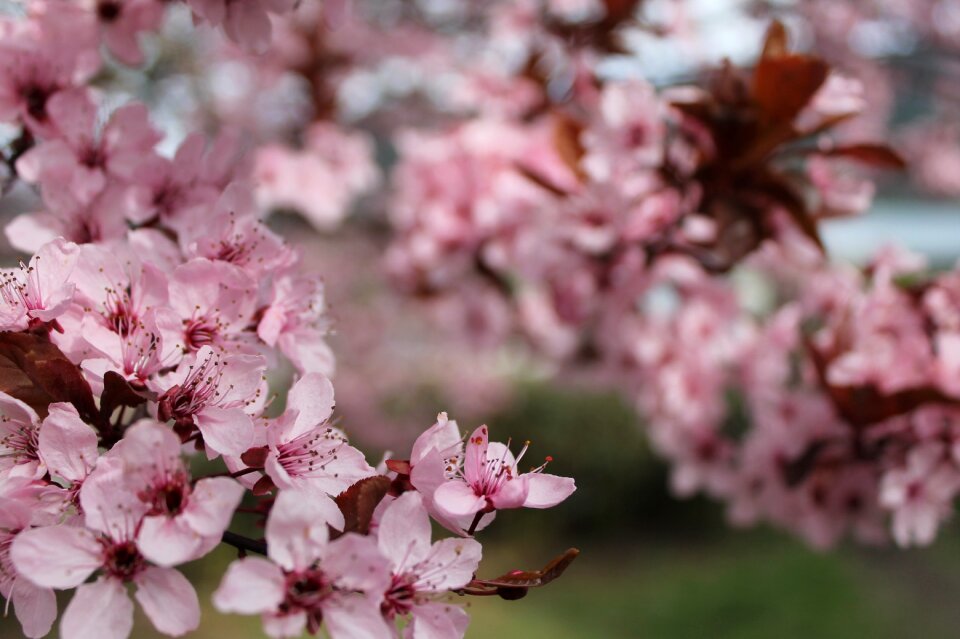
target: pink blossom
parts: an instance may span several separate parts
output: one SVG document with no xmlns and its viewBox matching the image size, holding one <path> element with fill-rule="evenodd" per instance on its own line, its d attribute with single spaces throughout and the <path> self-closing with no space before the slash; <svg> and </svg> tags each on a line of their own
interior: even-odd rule
<svg viewBox="0 0 960 639">
<path fill-rule="evenodd" d="M 542 473 L 545 464 L 527 473 L 520 473 L 517 464 L 525 453 L 529 444 L 525 444 L 519 455 L 515 458 L 507 445 L 497 442 L 489 443 L 487 426 L 481 426 L 475 430 L 467 441 L 462 468 L 457 477 L 441 485 L 433 495 L 439 508 L 449 516 L 460 517 L 505 509 L 524 507 L 535 508 L 549 508 L 561 502 L 574 492 L 575 487 L 573 479 Z"/>
<path fill-rule="evenodd" d="M 227 263 L 197 258 L 177 266 L 170 278 L 170 306 L 182 322 L 182 333 L 178 341 L 183 344 L 184 352 L 195 352 L 206 346 L 224 350 L 251 350 L 244 347 L 244 342 L 249 343 L 254 334 L 244 332 L 253 320 L 256 300 L 256 282 Z"/>
<path fill-rule="evenodd" d="M 97 435 L 93 428 L 83 422 L 74 406 L 68 403 L 54 403 L 49 406 L 49 411 L 40 428 L 38 439 L 38 455 L 52 479 L 65 486 L 66 492 L 62 497 L 62 507 L 80 510 L 79 493 L 83 483 L 96 466 L 99 456 Z"/>
<path fill-rule="evenodd" d="M 95 13 L 101 40 L 108 50 L 119 60 L 125 64 L 135 66 L 142 64 L 144 57 L 138 41 L 140 33 L 159 29 L 163 15 L 163 4 L 157 0 L 84 0 L 84 4 Z"/>
<path fill-rule="evenodd" d="M 439 413 L 436 422 L 415 440 L 409 460 L 411 483 L 423 497 L 423 505 L 434 519 L 449 530 L 462 535 L 464 530 L 471 526 L 473 515 L 453 517 L 446 513 L 436 501 L 435 496 L 437 489 L 449 481 L 456 480 L 463 458 L 463 439 L 456 421 L 448 419 L 447 413 Z M 481 530 L 491 523 L 496 514 L 492 512 L 482 517 L 474 530 Z"/>
<path fill-rule="evenodd" d="M 265 471 L 277 486 L 283 489 L 295 489 L 303 491 L 317 491 L 335 496 L 362 478 L 372 476 L 374 472 L 360 451 L 349 445 L 344 434 L 328 424 L 334 407 L 333 386 L 327 378 L 316 372 L 304 376 L 293 385 L 288 396 L 286 409 L 280 417 L 267 424 L 266 437 L 269 450 L 265 465 Z"/>
<path fill-rule="evenodd" d="M 597 125 L 588 129 L 581 137 L 587 153 L 583 160 L 583 167 L 591 177 L 601 183 L 613 183 L 624 190 L 627 195 L 636 196 L 648 191 L 652 180 L 643 173 L 657 166 L 663 157 L 664 135 L 664 107 L 652 86 L 642 81 L 635 80 L 609 84 L 603 90 L 600 97 Z"/>
<path fill-rule="evenodd" d="M 345 131 L 331 123 L 319 122 L 311 126 L 305 133 L 305 149 L 298 151 L 274 145 L 263 146 L 257 153 L 254 177 L 258 184 L 258 200 L 263 207 L 276 209 L 291 208 L 301 213 L 319 231 L 328 231 L 336 228 L 349 212 L 353 200 L 376 185 L 380 175 L 373 160 L 374 150 L 372 140 L 363 133 Z"/>
<path fill-rule="evenodd" d="M 39 417 L 31 407 L 19 400 L 5 393 L 0 392 L 0 477 L 9 476 L 18 476 L 30 479 L 40 479 L 47 471 L 39 459 Z"/>
<path fill-rule="evenodd" d="M 380 520 L 378 531 L 378 544 L 382 554 L 390 563 L 391 581 L 385 594 L 382 609 L 386 618 L 392 620 L 397 617 L 411 617 L 409 633 L 414 637 L 427 636 L 448 639 L 455 639 L 464 636 L 469 618 L 461 607 L 436 601 L 437 596 L 451 590 L 461 588 L 472 580 L 481 559 L 481 545 L 473 539 L 451 538 L 431 543 L 430 520 L 419 493 L 407 492 L 391 503 L 385 510 Z"/>
<path fill-rule="evenodd" d="M 228 37 L 246 50 L 259 53 L 264 52 L 270 44 L 271 28 L 269 13 L 281 14 L 293 9 L 295 5 L 294 0 L 241 0 L 234 2 L 226 0 L 188 0 L 188 3 L 196 16 L 214 26 L 222 26 Z"/>
<path fill-rule="evenodd" d="M 0 479 L 0 594 L 13 608 L 25 636 L 35 639 L 48 634 L 57 615 L 57 605 L 53 589 L 37 586 L 17 573 L 11 559 L 10 552 L 13 541 L 20 532 L 29 528 L 37 514 L 35 506 L 41 488 L 39 483 L 22 477 Z"/>
<path fill-rule="evenodd" d="M 18 571 L 40 587 L 61 589 L 76 588 L 76 593 L 62 616 L 60 630 L 65 639 L 101 637 L 124 639 L 129 636 L 133 623 L 133 607 L 126 593 L 124 583 L 136 584 L 135 597 L 157 630 L 172 636 L 179 636 L 195 629 L 199 622 L 199 604 L 193 586 L 177 570 L 150 565 L 139 551 L 135 542 L 136 530 L 145 508 L 122 490 L 122 470 L 118 464 L 102 462 L 81 489 L 81 500 L 86 517 L 86 527 L 63 525 L 43 527 L 24 531 L 15 538 L 11 551 L 12 560 Z M 101 575 L 95 582 L 85 583 L 90 575 L 99 570 Z"/>
<path fill-rule="evenodd" d="M 28 327 L 54 322 L 64 313 L 72 302 L 76 286 L 71 279 L 79 254 L 79 249 L 75 244 L 55 239 L 41 248 L 30 260 L 28 264 L 21 263 L 19 268 L 0 273 L 0 327 L 4 330 L 22 330 Z"/>
<path fill-rule="evenodd" d="M 880 490 L 880 499 L 883 506 L 893 511 L 893 536 L 901 546 L 930 544 L 933 540 L 940 523 L 952 513 L 952 503 L 960 489 L 960 474 L 954 466 L 948 462 L 942 445 L 932 442 L 918 447 L 911 451 L 904 467 L 890 471 L 884 476 Z"/>
<path fill-rule="evenodd" d="M 128 214 L 131 221 L 141 224 L 160 219 L 175 228 L 194 222 L 194 217 L 202 214 L 204 208 L 213 204 L 219 195 L 217 187 L 204 179 L 209 164 L 223 159 L 217 155 L 222 151 L 215 145 L 208 150 L 206 138 L 198 133 L 189 136 L 181 143 L 172 159 L 154 155 L 144 159 L 131 174 L 130 179 L 137 185 L 136 204 Z"/>
<path fill-rule="evenodd" d="M 322 622 L 332 639 L 362 638 L 387 639 L 392 635 L 380 613 L 380 599 L 390 581 L 389 568 L 372 538 L 349 533 L 329 542 L 329 526 L 343 527 L 342 514 L 330 498 L 310 493 L 287 490 L 279 493 L 268 520 L 266 535 L 269 560 L 255 557 L 241 559 L 231 564 L 213 598 L 214 605 L 219 611 L 262 615 L 265 633 L 274 638 L 299 636 L 305 629 L 316 634 Z"/>
<path fill-rule="evenodd" d="M 35 2 L 30 4 L 31 20 L 17 21 L 4 20 L 0 27 L 4 35 L 0 51 L 0 120 L 8 122 L 20 120 L 35 134 L 46 134 L 52 130 L 48 109 L 50 99 L 60 92 L 78 85 L 86 80 L 99 68 L 100 62 L 95 46 L 95 35 L 90 22 L 79 7 L 59 3 Z"/>
<path fill-rule="evenodd" d="M 157 383 L 163 392 L 159 399 L 159 416 L 162 421 L 173 419 L 186 436 L 194 427 L 198 429 L 210 457 L 220 454 L 239 455 L 251 445 L 254 431 L 253 416 L 259 414 L 265 400 L 264 361 L 262 357 L 249 355 L 225 355 L 208 345 L 201 347 L 193 358 L 185 359 L 173 373 L 158 379 Z"/>
<path fill-rule="evenodd" d="M 301 277 L 285 274 L 275 280 L 257 328 L 257 334 L 263 342 L 270 346 L 276 346 L 293 364 L 301 374 L 318 373 L 329 376 L 333 375 L 335 368 L 335 357 L 326 340 L 328 325 L 323 313 L 326 307 L 324 283 L 313 278 Z"/>
<path fill-rule="evenodd" d="M 186 257 L 201 257 L 230 264 L 244 271 L 253 277 L 260 277 L 292 265 L 296 262 L 296 252 L 286 245 L 283 239 L 274 233 L 256 217 L 253 195 L 249 186 L 235 181 L 229 185 L 219 199 L 212 213 L 202 224 L 186 227 L 179 237 L 179 242 Z"/>
<path fill-rule="evenodd" d="M 181 458 L 181 442 L 171 429 L 152 420 L 141 420 L 126 430 L 119 456 L 124 464 L 124 489 L 135 494 L 148 508 L 137 534 L 137 547 L 144 557 L 160 566 L 172 566 L 201 557 L 217 545 L 243 495 L 243 487 L 234 480 L 226 477 L 205 478 L 191 483 L 188 471 Z"/>
<path fill-rule="evenodd" d="M 47 108 L 51 124 L 56 128 L 56 136 L 46 139 L 25 153 L 17 162 L 18 173 L 23 180 L 42 184 L 44 200 L 54 208 L 68 208 L 73 200 L 78 208 L 89 203 L 106 188 L 109 177 L 128 183 L 140 164 L 152 156 L 154 146 L 161 137 L 149 124 L 146 106 L 134 103 L 124 106 L 114 112 L 101 131 L 97 130 L 97 108 L 94 97 L 87 89 L 70 89 L 50 98 Z"/>
</svg>

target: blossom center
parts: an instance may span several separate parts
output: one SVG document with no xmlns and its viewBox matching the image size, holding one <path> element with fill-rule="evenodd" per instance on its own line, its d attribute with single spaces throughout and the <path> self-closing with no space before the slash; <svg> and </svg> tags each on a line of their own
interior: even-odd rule
<svg viewBox="0 0 960 639">
<path fill-rule="evenodd" d="M 416 589 L 414 585 L 415 581 L 415 577 L 411 575 L 393 575 L 391 583 L 384 596 L 384 600 L 381 606 L 381 610 L 384 615 L 390 618 L 399 615 L 405 615 L 410 612 L 415 602 Z"/>
<path fill-rule="evenodd" d="M 120 16 L 122 9 L 121 4 L 115 0 L 101 0 L 97 5 L 97 14 L 101 21 L 109 23 L 114 21 Z"/>
<path fill-rule="evenodd" d="M 32 425 L 12 423 L 7 417 L 2 417 L 0 421 L 8 430 L 0 439 L 0 460 L 10 460 L 14 466 L 39 460 L 38 449 L 38 432 Z M 6 464 L 0 464 L 1 468 Z"/>
<path fill-rule="evenodd" d="M 145 567 L 145 562 L 133 541 L 117 543 L 108 540 L 105 545 L 104 568 L 109 575 L 128 582 Z"/>
</svg>

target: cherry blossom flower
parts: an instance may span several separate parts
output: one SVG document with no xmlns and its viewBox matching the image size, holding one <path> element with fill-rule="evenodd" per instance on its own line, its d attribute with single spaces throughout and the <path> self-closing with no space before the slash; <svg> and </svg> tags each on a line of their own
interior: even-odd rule
<svg viewBox="0 0 960 639">
<path fill-rule="evenodd" d="M 325 338 L 329 327 L 321 314 L 326 307 L 323 282 L 314 279 L 284 274 L 275 280 L 267 305 L 263 309 L 256 333 L 264 343 L 278 348 L 293 364 L 301 374 L 318 373 L 329 376 L 333 375 L 335 368 L 335 358 Z"/>
<path fill-rule="evenodd" d="M 198 430 L 210 456 L 221 454 L 239 455 L 251 445 L 254 431 L 253 416 L 259 413 L 265 400 L 263 371 L 266 365 L 262 357 L 249 355 L 224 355 L 205 344 L 192 359 L 185 359 L 173 373 L 158 379 L 158 383 L 163 392 L 159 399 L 159 416 L 162 421 L 173 419 L 184 434 L 188 436 L 194 427 Z"/>
<path fill-rule="evenodd" d="M 193 586 L 177 570 L 150 565 L 136 547 L 136 529 L 146 509 L 135 497 L 122 491 L 122 470 L 119 464 L 101 463 L 81 489 L 81 500 L 85 514 L 86 527 L 66 525 L 50 526 L 26 530 L 16 537 L 11 548 L 11 557 L 18 572 L 40 587 L 60 589 L 76 588 L 76 592 L 64 612 L 60 626 L 61 636 L 71 639 L 97 636 L 124 639 L 130 634 L 133 624 L 133 606 L 126 593 L 125 583 L 136 584 L 135 597 L 157 630 L 172 636 L 180 636 L 196 628 L 199 622 L 199 604 Z M 85 583 L 90 575 L 97 571 L 101 573 L 96 581 Z"/>
<path fill-rule="evenodd" d="M 10 122 L 20 119 L 33 133 L 44 134 L 54 130 L 48 109 L 49 101 L 58 93 L 76 86 L 88 79 L 101 66 L 96 47 L 95 32 L 79 7 L 58 3 L 36 2 L 30 4 L 31 20 L 19 21 L 6 18 L 0 26 L 4 34 L 3 44 L 0 48 L 0 120 Z"/>
<path fill-rule="evenodd" d="M 254 178 L 258 184 L 258 200 L 264 208 L 291 208 L 300 212 L 319 231 L 331 231 L 345 218 L 354 199 L 376 185 L 379 180 L 379 174 L 373 160 L 373 142 L 362 133 L 347 132 L 330 123 L 316 123 L 305 132 L 305 149 L 299 152 L 271 144 L 263 147 L 257 152 Z"/>
<path fill-rule="evenodd" d="M 70 279 L 80 253 L 77 244 L 56 240 L 44 246 L 33 256 L 28 264 L 20 263 L 20 268 L 0 273 L 0 326 L 5 330 L 20 330 L 40 324 L 55 322 L 67 309 L 72 302 L 76 285 Z"/>
<path fill-rule="evenodd" d="M 44 475 L 46 470 L 40 460 L 39 451 L 39 417 L 31 407 L 19 400 L 5 393 L 0 393 L 0 476 L 19 476 L 37 480 Z"/>
<path fill-rule="evenodd" d="M 235 2 L 224 0 L 189 0 L 188 3 L 195 14 L 204 21 L 214 26 L 222 26 L 228 37 L 244 48 L 254 52 L 262 52 L 270 45 L 271 27 L 269 13 L 281 14 L 294 8 L 295 4 L 294 0 L 242 0 Z"/>
<path fill-rule="evenodd" d="M 50 120 L 58 135 L 40 142 L 17 160 L 17 172 L 25 181 L 41 183 L 46 202 L 54 208 L 68 206 L 71 198 L 80 206 L 89 203 L 107 187 L 109 177 L 128 182 L 141 163 L 151 156 L 160 136 L 149 124 L 146 106 L 135 103 L 123 106 L 113 113 L 101 131 L 96 131 L 97 107 L 93 97 L 87 89 L 65 90 L 50 98 L 47 108 Z"/>
<path fill-rule="evenodd" d="M 332 639 L 345 639 L 349 637 L 389 638 L 391 634 L 380 613 L 380 599 L 390 581 L 389 568 L 373 539 L 349 533 L 329 542 L 329 526 L 343 527 L 342 515 L 330 498 L 288 490 L 280 493 L 269 517 L 266 532 L 269 560 L 255 557 L 241 559 L 231 564 L 213 598 L 215 606 L 219 611 L 262 615 L 265 633 L 274 638 L 299 636 L 305 629 L 315 634 L 322 623 Z"/>
<path fill-rule="evenodd" d="M 36 514 L 35 505 L 41 485 L 22 477 L 0 479 L 0 546 L 0 594 L 13 608 L 25 636 L 34 639 L 48 635 L 57 615 L 57 606 L 53 589 L 37 586 L 17 573 L 10 556 L 12 542 L 21 531 L 29 529 Z"/>
<path fill-rule="evenodd" d="M 374 475 L 374 469 L 369 466 L 362 453 L 348 443 L 345 435 L 328 424 L 334 407 L 334 393 L 332 383 L 321 374 L 313 373 L 304 376 L 291 387 L 285 412 L 267 425 L 266 436 L 268 451 L 265 463 L 265 471 L 275 484 L 282 489 L 312 490 L 331 495 L 338 494 L 359 480 Z"/>
<path fill-rule="evenodd" d="M 143 420 L 131 426 L 124 435 L 124 444 L 118 454 L 124 465 L 124 489 L 135 494 L 148 508 L 137 534 L 137 547 L 144 557 L 160 566 L 172 566 L 203 556 L 217 545 L 243 495 L 243 487 L 234 480 L 226 477 L 203 478 L 191 483 L 188 471 L 181 458 L 181 441 L 171 429 L 151 420 Z"/>
<path fill-rule="evenodd" d="M 66 488 L 65 494 L 61 495 L 63 511 L 72 508 L 79 514 L 81 508 L 80 501 L 80 491 L 83 483 L 94 469 L 100 456 L 98 450 L 98 438 L 96 432 L 80 418 L 78 411 L 72 404 L 64 403 L 50 404 L 47 417 L 43 419 L 38 438 L 38 454 L 51 478 Z"/>
<path fill-rule="evenodd" d="M 392 621 L 397 617 L 411 617 L 409 633 L 414 637 L 431 636 L 442 638 L 463 637 L 469 620 L 462 608 L 435 600 L 436 596 L 465 586 L 473 578 L 481 558 L 481 545 L 473 539 L 451 538 L 438 541 L 431 545 L 430 520 L 419 493 L 407 491 L 385 509 L 380 520 L 378 530 L 378 542 L 381 553 L 389 560 L 392 574 L 390 584 L 385 594 L 382 609 L 386 618 Z"/>
<path fill-rule="evenodd" d="M 125 64 L 135 66 L 142 64 L 144 57 L 137 37 L 143 32 L 154 31 L 159 29 L 163 15 L 163 5 L 156 0 L 82 0 L 85 7 L 94 13 L 99 28 L 101 41 L 111 54 Z"/>
<path fill-rule="evenodd" d="M 545 464 L 526 473 L 520 473 L 518 466 L 530 443 L 525 444 L 518 456 L 514 457 L 508 446 L 498 442 L 489 443 L 487 426 L 481 426 L 475 430 L 467 441 L 462 468 L 458 477 L 438 487 L 433 497 L 440 509 L 450 516 L 478 515 L 496 510 L 524 507 L 535 508 L 546 508 L 554 506 L 569 497 L 575 490 L 573 479 L 543 473 Z"/>
<path fill-rule="evenodd" d="M 925 545 L 931 543 L 941 522 L 951 514 L 953 501 L 960 489 L 960 473 L 945 460 L 943 446 L 932 442 L 911 451 L 903 468 L 892 470 L 884 476 L 880 491 L 881 504 L 893 511 L 893 534 L 898 543 L 903 546 L 914 544 Z"/>
</svg>

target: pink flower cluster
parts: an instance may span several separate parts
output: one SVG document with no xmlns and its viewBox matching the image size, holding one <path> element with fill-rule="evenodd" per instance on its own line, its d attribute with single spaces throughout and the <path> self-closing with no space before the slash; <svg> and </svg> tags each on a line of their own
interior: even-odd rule
<svg viewBox="0 0 960 639">
<path fill-rule="evenodd" d="M 266 558 L 243 558 L 231 566 L 213 600 L 219 611 L 262 615 L 267 633 L 280 638 L 324 629 L 333 637 L 377 637 L 404 636 L 460 638 L 467 628 L 467 614 L 449 599 L 475 582 L 482 547 L 471 535 L 502 509 L 553 507 L 575 491 L 573 480 L 544 473 L 544 464 L 524 474 L 506 445 L 489 442 L 484 425 L 464 444 L 456 424 L 444 416 L 416 442 L 410 461 L 390 462 L 399 470 L 379 473 L 334 425 L 333 356 L 328 346 L 323 283 L 302 270 L 302 256 L 261 221 L 234 137 L 189 135 L 170 159 L 155 149 L 160 139 L 143 104 L 129 103 L 105 117 L 97 91 L 85 84 L 100 67 L 101 43 L 122 61 L 135 61 L 137 32 L 150 28 L 157 3 L 133 1 L 87 5 L 34 3 L 25 18 L 0 21 L 0 103 L 3 123 L 20 131 L 13 152 L 5 158 L 17 179 L 36 188 L 42 210 L 17 216 L 6 230 L 12 245 L 33 255 L 0 277 L 0 528 L 0 594 L 11 603 L 27 637 L 45 636 L 58 616 L 54 590 L 75 591 L 59 622 L 64 639 L 127 638 L 133 628 L 133 597 L 159 632 L 176 637 L 198 628 L 201 607 L 193 587 L 177 567 L 206 555 L 222 541 Z M 269 20 L 265 12 L 285 9 L 283 2 L 191 2 L 194 12 L 242 42 L 256 46 Z M 282 413 L 268 418 L 268 376 L 286 358 L 297 372 Z M 238 511 L 266 517 L 266 540 L 249 539 L 228 530 Z M 226 467 L 213 475 L 194 474 L 191 458 L 201 455 Z M 432 542 L 431 516 L 457 536 Z"/>
<path fill-rule="evenodd" d="M 793 290 L 796 297 L 755 320 L 743 314 L 730 288 L 719 296 L 704 292 L 676 307 L 665 322 L 646 319 L 637 335 L 635 356 L 626 367 L 635 371 L 641 411 L 648 416 L 651 437 L 657 450 L 671 461 L 673 490 L 682 496 L 702 491 L 727 502 L 730 520 L 739 526 L 765 520 L 794 531 L 813 545 L 825 548 L 849 534 L 866 543 L 880 543 L 892 536 L 899 545 L 929 544 L 950 514 L 960 490 L 956 437 L 960 389 L 956 384 L 958 319 L 960 312 L 956 270 L 931 276 L 922 257 L 891 249 L 880 252 L 865 271 L 824 262 L 799 264 L 771 245 L 757 261 L 779 280 L 771 285 L 781 291 Z M 670 286 L 687 296 L 689 284 L 674 279 Z M 718 287 L 701 273 L 699 286 Z"/>
</svg>

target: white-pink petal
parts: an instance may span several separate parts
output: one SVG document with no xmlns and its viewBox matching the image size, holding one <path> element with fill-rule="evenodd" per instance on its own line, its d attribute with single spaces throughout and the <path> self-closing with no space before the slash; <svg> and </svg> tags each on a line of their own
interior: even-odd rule
<svg viewBox="0 0 960 639">
<path fill-rule="evenodd" d="M 465 635 L 469 622 L 469 615 L 460 607 L 452 604 L 439 602 L 430 602 L 414 606 L 412 610 L 412 620 L 406 629 L 405 638 L 410 639 L 460 639 Z"/>
<path fill-rule="evenodd" d="M 413 571 L 419 578 L 416 584 L 418 590 L 429 592 L 442 592 L 463 587 L 473 579 L 482 557 L 482 545 L 473 538 L 446 538 L 434 544 L 424 562 L 418 566 Z"/>
<path fill-rule="evenodd" d="M 575 481 L 571 478 L 541 473 L 529 473 L 523 476 L 528 480 L 528 493 L 522 506 L 530 508 L 548 508 L 556 505 L 568 498 L 576 489 Z"/>
<path fill-rule="evenodd" d="M 54 403 L 49 406 L 49 413 L 42 423 L 39 433 L 39 455 L 52 475 L 66 479 L 72 482 L 84 479 L 95 465 L 98 457 L 98 441 L 96 432 L 81 419 L 75 407 L 68 403 Z"/>
<path fill-rule="evenodd" d="M 474 514 L 484 509 L 488 503 L 484 495 L 477 495 L 471 486 L 460 480 L 453 480 L 440 485 L 433 494 L 434 501 L 440 510 L 451 517 L 460 517 Z"/>
<path fill-rule="evenodd" d="M 213 603 L 217 610 L 226 613 L 251 614 L 268 613 L 276 610 L 285 597 L 285 578 L 280 568 L 269 560 L 258 557 L 249 557 L 232 562 L 213 596 Z"/>
<path fill-rule="evenodd" d="M 252 444 L 254 432 L 253 420 L 240 408 L 222 408 L 214 406 L 208 406 L 195 416 L 197 426 L 201 433 L 205 444 L 209 448 L 208 455 L 212 452 L 220 454 L 238 456 L 247 450 Z"/>
<path fill-rule="evenodd" d="M 133 603 L 129 598 L 122 582 L 113 578 L 103 578 L 98 581 L 80 586 L 64 612 L 60 625 L 61 639 L 125 639 L 129 636 L 133 626 Z"/>
<path fill-rule="evenodd" d="M 375 541 L 370 536 L 363 536 L 353 533 L 346 533 L 320 549 L 321 566 L 324 573 L 342 588 L 380 594 L 384 592 L 390 581 L 390 571 L 388 561 L 380 552 Z"/>
<path fill-rule="evenodd" d="M 431 527 L 428 514 L 422 503 L 422 498 L 417 491 L 408 491 L 392 502 L 386 509 L 380 521 L 377 534 L 379 550 L 390 561 L 393 572 L 398 574 L 423 560 L 431 550 Z"/>
<path fill-rule="evenodd" d="M 60 589 L 73 588 L 83 583 L 102 563 L 102 547 L 91 531 L 79 527 L 62 525 L 31 529 L 21 532 L 14 540 L 10 551 L 10 555 L 15 567 L 20 575 L 39 586 Z"/>
<path fill-rule="evenodd" d="M 204 478 L 198 481 L 190 495 L 189 502 L 180 517 L 193 531 L 205 536 L 220 536 L 229 525 L 236 509 L 242 500 L 245 490 L 236 480 L 225 477 Z"/>
<path fill-rule="evenodd" d="M 57 607 L 56 598 L 53 590 L 36 586 L 24 579 L 18 579 L 15 583 L 11 595 L 11 600 L 17 618 L 21 625 L 24 635 L 31 639 L 37 639 L 48 634 L 57 616 Z"/>
<path fill-rule="evenodd" d="M 144 518 L 137 535 L 137 546 L 142 555 L 151 562 L 161 566 L 175 566 L 200 557 L 208 545 L 205 538 L 178 519 L 158 515 Z"/>
<path fill-rule="evenodd" d="M 293 439 L 309 431 L 314 427 L 327 421 L 330 417 L 335 406 L 334 387 L 328 378 L 319 373 L 310 373 L 305 375 L 294 384 L 290 390 L 287 402 L 287 411 L 297 411 L 293 427 L 283 434 L 287 440 Z"/>
<path fill-rule="evenodd" d="M 386 623 L 380 611 L 379 602 L 358 594 L 332 596 L 323 606 L 324 625 L 331 639 L 391 639 L 393 633 Z"/>
<path fill-rule="evenodd" d="M 192 584 L 178 571 L 172 568 L 150 567 L 137 575 L 134 580 L 137 586 L 135 597 L 156 629 L 165 634 L 172 636 L 180 636 L 197 628 L 200 620 L 200 610 L 198 598 Z"/>
<path fill-rule="evenodd" d="M 311 492 L 292 490 L 282 490 L 278 496 L 269 516 L 266 529 L 266 536 L 270 558 L 285 569 L 290 571 L 308 568 L 319 558 L 322 549 L 329 539 L 328 524 L 342 529 L 344 525 L 342 513 L 331 498 L 324 495 Z"/>
</svg>

